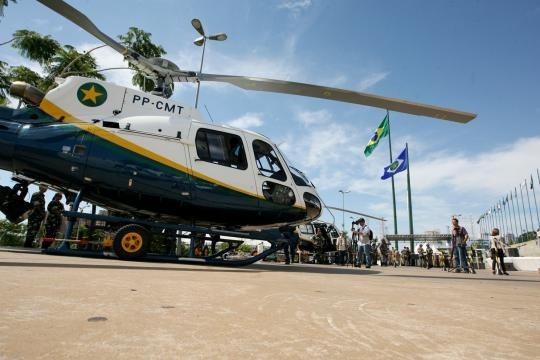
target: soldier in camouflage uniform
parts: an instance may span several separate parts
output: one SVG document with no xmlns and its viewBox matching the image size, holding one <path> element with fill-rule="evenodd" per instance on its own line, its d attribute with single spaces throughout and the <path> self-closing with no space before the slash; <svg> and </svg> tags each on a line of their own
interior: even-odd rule
<svg viewBox="0 0 540 360">
<path fill-rule="evenodd" d="M 429 269 L 433 267 L 433 250 L 428 243 L 427 245 L 426 243 L 426 250 L 427 268 Z"/>
<path fill-rule="evenodd" d="M 47 209 L 48 212 L 47 217 L 45 224 L 45 237 L 51 239 L 56 238 L 59 229 L 62 223 L 62 213 L 64 210 L 64 206 L 61 202 L 62 198 L 62 193 L 56 193 L 50 203 L 48 204 Z M 49 241 L 42 241 L 42 248 L 47 249 L 52 242 Z"/>
<path fill-rule="evenodd" d="M 41 224 L 46 215 L 45 208 L 45 198 L 44 194 L 47 190 L 47 186 L 43 185 L 39 185 L 39 191 L 32 194 L 31 198 L 30 203 L 33 207 L 31 212 L 28 217 L 28 221 L 26 237 L 24 247 L 32 247 L 36 236 L 41 226 Z"/>
</svg>

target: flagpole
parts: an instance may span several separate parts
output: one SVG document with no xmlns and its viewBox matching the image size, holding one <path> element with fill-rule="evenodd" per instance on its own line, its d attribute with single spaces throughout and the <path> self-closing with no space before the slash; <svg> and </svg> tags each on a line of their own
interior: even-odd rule
<svg viewBox="0 0 540 360">
<path fill-rule="evenodd" d="M 514 218 L 512 222 L 512 209 L 510 208 L 510 204 L 508 199 L 508 195 L 506 195 L 506 203 L 508 207 L 509 220 L 510 224 L 510 228 L 514 238 L 516 232 L 515 230 L 517 227 L 515 217 L 515 212 L 513 215 Z M 512 197 L 511 191 L 510 190 L 510 200 Z"/>
<path fill-rule="evenodd" d="M 528 240 L 528 225 L 526 215 L 525 205 L 523 197 L 523 184 L 520 184 L 520 188 L 521 200 L 523 210 L 523 214 L 525 225 L 525 241 Z M 526 184 L 525 185 L 526 187 Z"/>
<path fill-rule="evenodd" d="M 487 219 L 488 219 L 487 223 L 488 227 L 488 235 L 491 228 L 492 230 L 493 228 L 493 212 L 492 208 L 490 208 L 487 213 L 488 215 Z"/>
<path fill-rule="evenodd" d="M 517 208 L 517 212 L 519 223 L 519 227 L 517 232 L 516 233 L 516 237 L 515 242 L 517 242 L 518 237 L 519 239 L 520 234 L 523 230 L 520 212 L 519 206 L 519 202 L 517 196 L 517 190 L 515 186 L 514 191 L 514 198 L 517 204 L 516 206 Z M 514 207 L 514 201 L 512 204 L 513 204 Z M 517 228 L 517 223 L 516 226 Z"/>
<path fill-rule="evenodd" d="M 396 235 L 398 234 L 397 221 L 396 203 L 395 194 L 395 185 L 393 175 L 391 179 L 392 189 L 393 210 L 394 222 L 394 234 Z M 391 130 L 389 114 L 388 110 L 387 109 L 388 125 L 388 133 L 389 153 L 390 163 L 394 162 L 393 161 L 393 158 L 391 142 Z M 397 249 L 397 245 L 396 243 L 396 247 Z"/>
<path fill-rule="evenodd" d="M 503 228 L 504 230 L 503 234 L 505 234 L 508 232 L 504 222 L 504 215 L 502 212 L 502 208 L 499 200 L 497 203 L 497 211 L 499 214 L 499 220 L 500 222 L 498 227 L 502 230 Z"/>
<path fill-rule="evenodd" d="M 408 163 L 407 164 L 407 182 L 408 200 L 409 222 L 409 230 L 411 237 L 410 243 L 411 247 L 411 251 L 414 251 L 414 240 L 412 236 L 414 233 L 413 227 L 412 206 L 412 198 L 411 194 L 410 177 L 410 160 L 408 152 L 408 143 L 406 143 L 406 158 Z"/>
<path fill-rule="evenodd" d="M 505 200 L 503 197 L 502 206 L 502 211 L 504 219 L 506 230 L 506 235 L 507 235 L 512 232 L 510 224 L 511 226 L 511 222 L 509 223 L 509 216 L 506 210 L 506 205 Z M 505 236 L 506 239 L 507 236 Z"/>
<path fill-rule="evenodd" d="M 392 191 L 393 210 L 394 226 L 394 234 L 396 235 L 398 234 L 397 221 L 396 201 L 395 194 L 395 187 L 394 178 L 393 175 L 391 179 Z M 393 161 L 392 149 L 391 142 L 391 128 L 390 123 L 389 112 L 387 109 L 388 127 L 388 137 L 389 149 L 390 165 Z M 398 249 L 398 240 L 395 240 L 395 248 Z"/>
<path fill-rule="evenodd" d="M 525 187 L 528 203 L 529 210 L 530 214 L 531 225 L 533 232 L 534 230 L 534 225 L 533 221 L 531 205 L 529 193 L 529 189 L 527 185 L 527 179 L 525 179 Z M 531 178 L 532 180 L 532 175 Z M 532 182 L 531 185 L 532 187 Z M 528 237 L 527 238 L 528 240 Z"/>
<path fill-rule="evenodd" d="M 533 183 L 534 183 L 532 175 L 531 176 L 531 188 L 533 193 L 535 208 L 537 217 L 538 229 L 540 228 L 540 219 L 538 211 L 537 199 L 536 198 L 535 191 Z M 535 230 L 534 227 L 533 225 L 533 230 Z M 538 173 L 538 168 L 537 170 L 537 175 Z"/>
</svg>

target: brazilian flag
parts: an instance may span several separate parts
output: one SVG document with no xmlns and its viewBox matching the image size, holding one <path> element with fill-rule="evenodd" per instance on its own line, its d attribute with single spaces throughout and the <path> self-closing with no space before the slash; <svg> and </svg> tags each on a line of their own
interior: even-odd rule
<svg viewBox="0 0 540 360">
<path fill-rule="evenodd" d="M 365 156 L 368 157 L 374 150 L 377 146 L 379 142 L 380 139 L 388 135 L 389 131 L 389 114 L 387 113 L 385 117 L 381 123 L 375 131 L 374 135 L 372 137 L 369 141 L 364 151 Z"/>
</svg>

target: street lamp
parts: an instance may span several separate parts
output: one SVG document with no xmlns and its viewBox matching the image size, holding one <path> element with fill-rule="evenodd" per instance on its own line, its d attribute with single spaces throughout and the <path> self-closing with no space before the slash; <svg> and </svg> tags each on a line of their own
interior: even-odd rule
<svg viewBox="0 0 540 360">
<path fill-rule="evenodd" d="M 191 23 L 195 30 L 202 36 L 194 40 L 194 44 L 198 46 L 203 46 L 200 67 L 199 76 L 202 72 L 205 52 L 206 41 L 209 40 L 223 41 L 227 39 L 227 35 L 224 33 L 220 33 L 206 36 L 201 22 L 199 19 L 192 19 Z M 197 109 L 200 86 L 200 82 L 198 79 L 197 84 L 197 89 L 195 107 Z"/>
<path fill-rule="evenodd" d="M 350 192 L 349 190 L 345 191 L 343 190 L 339 190 L 339 191 L 342 195 L 342 231 L 345 231 L 344 216 L 345 211 L 344 207 L 344 203 L 345 195 L 346 194 Z"/>
</svg>

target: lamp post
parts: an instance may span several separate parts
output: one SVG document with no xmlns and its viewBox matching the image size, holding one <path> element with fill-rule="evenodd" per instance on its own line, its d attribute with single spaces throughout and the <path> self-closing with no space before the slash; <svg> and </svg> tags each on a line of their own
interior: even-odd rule
<svg viewBox="0 0 540 360">
<path fill-rule="evenodd" d="M 339 190 L 339 191 L 342 195 L 342 231 L 345 231 L 344 222 L 344 212 L 345 214 L 344 204 L 345 194 L 346 194 L 350 192 L 349 190 L 345 191 L 343 190 Z"/>
<path fill-rule="evenodd" d="M 209 40 L 223 41 L 227 39 L 227 35 L 224 33 L 219 33 L 207 36 L 205 34 L 201 21 L 198 19 L 192 19 L 191 23 L 195 30 L 202 36 L 194 40 L 194 44 L 198 46 L 203 46 L 199 74 L 201 74 L 203 66 L 205 51 L 206 41 Z M 197 89 L 195 107 L 196 109 L 198 105 L 198 101 L 200 86 L 200 82 L 198 79 L 197 84 Z"/>
</svg>

